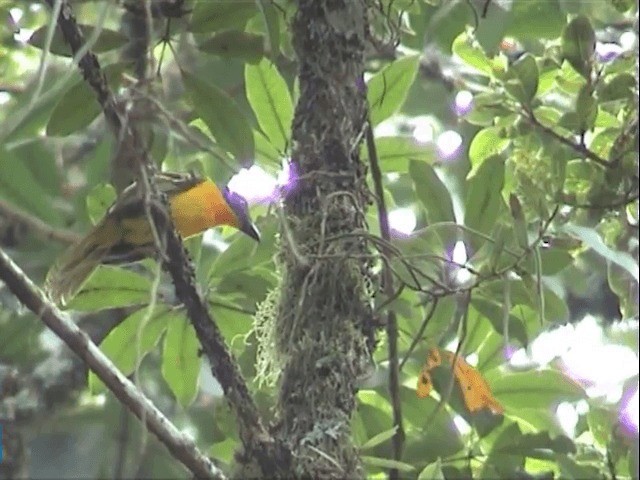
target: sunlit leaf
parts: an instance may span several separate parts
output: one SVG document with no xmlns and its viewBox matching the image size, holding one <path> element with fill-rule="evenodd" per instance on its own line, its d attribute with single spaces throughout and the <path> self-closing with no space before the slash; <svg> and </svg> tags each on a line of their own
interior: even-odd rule
<svg viewBox="0 0 640 480">
<path fill-rule="evenodd" d="M 370 110 L 370 117 L 372 125 L 376 125 L 400 109 L 406 98 L 409 90 L 416 76 L 419 58 L 420 57 L 416 55 L 401 58 L 393 62 L 384 68 L 370 79 L 367 85 L 367 99 Z"/>
<path fill-rule="evenodd" d="M 269 59 L 264 59 L 256 65 L 246 65 L 245 70 L 245 82 L 248 100 L 252 107 L 261 129 L 274 147 L 280 151 L 284 151 L 288 145 L 293 117 L 293 105 L 288 86 L 275 65 Z"/>
</svg>

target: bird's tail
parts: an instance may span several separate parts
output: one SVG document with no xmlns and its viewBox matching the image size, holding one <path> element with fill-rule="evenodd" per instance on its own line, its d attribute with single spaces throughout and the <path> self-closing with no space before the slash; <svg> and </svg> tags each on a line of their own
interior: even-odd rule
<svg viewBox="0 0 640 480">
<path fill-rule="evenodd" d="M 59 305 L 63 305 L 75 295 L 84 282 L 103 260 L 113 246 L 111 242 L 106 240 L 102 232 L 101 226 L 99 223 L 89 234 L 77 243 L 68 248 L 49 271 L 45 280 L 44 289 L 52 301 Z"/>
</svg>

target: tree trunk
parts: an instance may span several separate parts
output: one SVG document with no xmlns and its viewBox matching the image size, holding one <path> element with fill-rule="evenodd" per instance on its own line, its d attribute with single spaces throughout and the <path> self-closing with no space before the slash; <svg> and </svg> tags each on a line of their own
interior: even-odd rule
<svg viewBox="0 0 640 480">
<path fill-rule="evenodd" d="M 358 157 L 366 123 L 366 98 L 363 80 L 364 49 L 367 30 L 367 6 L 365 0 L 300 0 L 298 11 L 293 23 L 293 42 L 299 61 L 300 98 L 297 105 L 293 125 L 292 183 L 285 202 L 287 226 L 283 228 L 280 260 L 283 276 L 276 326 L 276 348 L 283 367 L 277 409 L 279 423 L 274 432 L 290 445 L 293 453 L 291 475 L 296 477 L 325 478 L 354 478 L 363 476 L 363 470 L 351 438 L 351 419 L 355 406 L 356 381 L 370 363 L 370 352 L 373 346 L 372 285 L 365 241 L 357 232 L 365 229 L 365 211 L 370 198 L 365 179 L 366 169 Z"/>
</svg>

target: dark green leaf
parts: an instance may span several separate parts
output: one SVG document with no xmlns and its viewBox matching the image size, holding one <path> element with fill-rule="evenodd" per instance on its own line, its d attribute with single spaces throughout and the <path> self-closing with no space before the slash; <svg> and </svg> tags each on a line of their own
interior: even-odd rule
<svg viewBox="0 0 640 480">
<path fill-rule="evenodd" d="M 164 339 L 162 363 L 161 369 L 163 377 L 178 401 L 183 407 L 187 407 L 193 400 L 197 392 L 198 380 L 200 370 L 199 343 L 194 330 L 187 318 L 183 316 L 182 320 L 175 319 L 168 323 L 167 332 Z"/>
<path fill-rule="evenodd" d="M 214 34 L 198 45 L 198 49 L 204 52 L 214 54 L 226 58 L 239 58 L 250 63 L 258 63 L 264 54 L 264 38 L 262 35 L 250 33 L 238 30 L 223 30 Z"/>
<path fill-rule="evenodd" d="M 522 206 L 517 196 L 513 194 L 510 194 L 509 199 L 509 205 L 513 221 L 514 229 L 519 246 L 523 249 L 527 249 L 529 245 L 526 223 Z"/>
<path fill-rule="evenodd" d="M 214 85 L 199 78 L 186 71 L 182 70 L 182 75 L 185 87 L 188 92 L 192 107 L 207 126 L 220 145 L 234 155 L 236 159 L 244 166 L 249 166 L 253 163 L 254 149 L 252 130 L 242 112 L 235 102 L 224 92 Z"/>
<path fill-rule="evenodd" d="M 452 200 L 448 190 L 431 165 L 421 162 L 411 161 L 409 170 L 417 196 L 426 210 L 429 224 L 440 222 L 455 222 L 455 218 Z"/>
<path fill-rule="evenodd" d="M 472 304 L 477 311 L 492 324 L 494 330 L 501 335 L 505 336 L 504 314 L 502 302 L 504 296 L 493 299 L 488 298 L 478 295 L 474 295 L 472 299 Z M 521 319 L 514 315 L 509 314 L 508 334 L 510 339 L 515 338 L 521 345 L 526 346 L 529 342 L 526 331 Z"/>
<path fill-rule="evenodd" d="M 118 48 L 126 44 L 128 40 L 126 36 L 116 31 L 101 27 L 99 35 L 95 42 L 88 47 L 95 53 L 100 53 Z M 64 39 L 59 29 L 60 28 L 56 28 L 50 47 L 50 52 L 56 55 L 71 57 L 72 55 L 70 48 Z M 44 48 L 45 41 L 47 35 L 48 25 L 45 25 L 34 32 L 28 41 L 29 44 L 40 49 Z M 79 25 L 86 43 L 92 37 L 95 27 L 88 25 Z"/>
<path fill-rule="evenodd" d="M 539 74 L 537 63 L 533 56 L 529 54 L 524 54 L 510 67 L 508 72 L 512 76 L 512 80 L 508 80 L 505 85 L 506 89 L 519 101 L 525 105 L 529 105 L 531 101 L 535 96 L 538 88 Z"/>
<path fill-rule="evenodd" d="M 46 193 L 40 190 L 39 185 L 34 176 L 19 156 L 14 156 L 12 151 L 8 151 L 0 144 L 0 197 L 16 205 L 17 209 L 34 214 L 38 217 L 54 224 L 59 223 L 59 217 L 58 212 L 53 207 L 50 196 Z"/>
<path fill-rule="evenodd" d="M 370 119 L 373 126 L 378 124 L 399 110 L 403 104 L 412 85 L 416 76 L 419 59 L 419 56 L 415 55 L 401 58 L 393 62 L 384 68 L 370 79 L 367 85 L 367 99 L 370 109 Z"/>
<path fill-rule="evenodd" d="M 85 127 L 95 119 L 101 111 L 96 95 L 85 80 L 81 79 L 69 88 L 61 98 L 53 110 L 47 124 L 46 131 L 47 135 L 52 136 L 67 136 Z M 125 63 L 118 63 L 102 68 L 111 88 L 117 88 L 120 83 L 119 77 L 128 65 Z"/>
<path fill-rule="evenodd" d="M 501 208 L 504 203 L 501 193 L 504 183 L 504 161 L 501 157 L 496 155 L 488 158 L 483 162 L 472 177 L 467 180 L 468 185 L 467 194 L 465 205 L 465 214 L 464 221 L 466 226 L 483 233 L 489 233 L 493 228 Z"/>
<path fill-rule="evenodd" d="M 257 0 L 257 5 L 260 11 L 265 26 L 265 30 L 267 34 L 268 42 L 268 50 L 270 58 L 275 59 L 278 57 L 280 50 L 280 13 L 277 6 L 272 1 L 266 0 Z"/>
<path fill-rule="evenodd" d="M 576 100 L 576 113 L 580 123 L 579 126 L 579 131 L 584 132 L 592 130 L 594 127 L 598 111 L 597 100 L 593 97 L 590 86 L 585 85 L 580 91 Z"/>
<path fill-rule="evenodd" d="M 580 15 L 573 19 L 565 28 L 562 34 L 562 48 L 564 57 L 576 71 L 586 78 L 590 76 L 592 58 L 595 52 L 596 40 L 594 31 L 590 21 L 586 16 Z"/>
<path fill-rule="evenodd" d="M 67 309 L 83 311 L 96 311 L 102 309 L 144 304 L 149 304 L 152 285 L 148 278 L 134 272 L 117 267 L 100 266 L 89 278 L 80 291 L 67 305 Z"/>
<path fill-rule="evenodd" d="M 599 100 L 603 102 L 619 100 L 627 100 L 631 101 L 633 98 L 633 92 L 636 86 L 636 81 L 633 75 L 625 72 L 617 75 L 605 84 L 600 91 L 599 96 Z"/>
<path fill-rule="evenodd" d="M 533 1 L 531 0 L 514 0 L 513 4 L 511 8 L 512 20 L 510 24 L 507 28 L 506 34 L 521 40 L 527 40 L 552 39 L 558 37 L 561 32 L 565 22 L 565 15 L 562 10 L 558 0 Z"/>
<path fill-rule="evenodd" d="M 230 2 L 226 0 L 198 0 L 193 10 L 189 30 L 194 33 L 209 33 L 224 29 L 228 29 L 234 27 L 243 29 L 247 21 L 257 13 L 257 9 L 255 3 L 251 1 L 235 2 Z"/>
<path fill-rule="evenodd" d="M 218 256 L 212 266 L 209 276 L 210 280 L 222 281 L 230 272 L 237 272 L 258 266 L 271 260 L 274 250 L 277 222 L 273 221 L 273 217 L 262 217 L 256 221 L 262 235 L 261 242 L 258 243 L 244 234 L 238 233 L 233 240 L 227 249 Z"/>
<path fill-rule="evenodd" d="M 111 359 L 124 375 L 130 375 L 139 366 L 143 359 L 157 344 L 162 334 L 170 323 L 174 322 L 185 323 L 186 319 L 182 311 L 169 309 L 162 305 L 151 312 L 148 308 L 143 308 L 130 315 L 120 324 L 110 332 L 101 344 L 101 350 Z M 104 385 L 93 372 L 89 372 L 89 387 L 94 393 L 105 390 Z"/>
<path fill-rule="evenodd" d="M 290 93 L 286 82 L 279 72 L 275 64 L 264 58 L 258 65 L 246 65 L 245 70 L 245 82 L 248 100 L 252 107 L 261 129 L 274 147 L 283 153 L 289 142 L 293 113 L 293 105 Z"/>
</svg>

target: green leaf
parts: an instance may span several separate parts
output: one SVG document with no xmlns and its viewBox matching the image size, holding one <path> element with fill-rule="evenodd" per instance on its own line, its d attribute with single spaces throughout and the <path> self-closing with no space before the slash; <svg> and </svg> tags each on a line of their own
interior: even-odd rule
<svg viewBox="0 0 640 480">
<path fill-rule="evenodd" d="M 101 113 L 101 108 L 96 98 L 95 93 L 84 79 L 80 79 L 63 94 L 52 112 L 46 127 L 46 135 L 51 136 L 67 136 L 89 125 Z M 115 90 L 120 84 L 120 76 L 127 67 L 127 63 L 116 63 L 103 68 L 104 73 L 111 88 Z"/>
<path fill-rule="evenodd" d="M 468 33 L 464 32 L 456 37 L 452 44 L 452 52 L 460 58 L 464 63 L 487 76 L 492 76 L 493 74 L 490 60 L 482 48 L 475 39 L 471 38 Z"/>
<path fill-rule="evenodd" d="M 418 476 L 418 480 L 446 480 L 442 471 L 441 459 L 439 457 L 436 462 L 428 464 L 420 473 Z"/>
<path fill-rule="evenodd" d="M 410 161 L 414 160 L 423 162 L 436 163 L 439 159 L 436 148 L 431 143 L 425 144 L 416 141 L 413 137 L 407 136 L 391 136 L 389 137 L 381 137 L 375 139 L 376 151 L 381 169 L 386 173 L 393 172 L 406 172 Z M 369 153 L 366 148 L 363 151 L 363 160 L 368 159 Z"/>
<path fill-rule="evenodd" d="M 130 315 L 120 324 L 112 330 L 102 342 L 100 348 L 114 363 L 124 375 L 128 376 L 133 373 L 147 354 L 155 348 L 162 334 L 170 323 L 174 322 L 185 323 L 186 319 L 182 310 L 170 310 L 165 306 L 161 306 L 150 312 L 148 308 L 143 308 Z M 105 386 L 93 373 L 89 372 L 89 386 L 92 392 L 97 393 L 105 390 Z"/>
<path fill-rule="evenodd" d="M 364 464 L 375 467 L 379 467 L 387 469 L 396 469 L 402 472 L 411 472 L 415 470 L 415 467 L 406 463 L 390 459 L 384 458 L 365 456 L 361 456 L 360 458 Z"/>
<path fill-rule="evenodd" d="M 280 151 L 285 151 L 290 138 L 291 126 L 293 119 L 293 105 L 290 93 L 286 82 L 279 72 L 275 64 L 264 58 L 258 65 L 246 65 L 245 70 L 245 81 L 248 100 L 255 114 L 261 129 L 270 141 L 272 145 Z"/>
<path fill-rule="evenodd" d="M 114 202 L 116 200 L 117 194 L 114 187 L 110 184 L 98 184 L 89 193 L 86 198 L 86 206 L 88 215 L 94 225 L 98 223 L 103 217 L 108 209 Z"/>
<path fill-rule="evenodd" d="M 563 231 L 570 235 L 579 239 L 601 256 L 609 261 L 614 263 L 625 270 L 637 281 L 639 281 L 639 270 L 637 261 L 632 256 L 625 252 L 614 251 L 605 244 L 599 234 L 593 229 L 572 224 L 566 224 L 561 227 Z"/>
<path fill-rule="evenodd" d="M 250 63 L 258 63 L 264 55 L 264 37 L 258 34 L 250 33 L 238 30 L 224 30 L 214 34 L 198 45 L 198 49 L 206 53 L 217 55 L 224 58 L 238 58 L 246 61 Z"/>
<path fill-rule="evenodd" d="M 597 100 L 593 97 L 590 85 L 584 85 L 581 89 L 576 100 L 576 113 L 580 123 L 579 126 L 579 131 L 584 132 L 592 130 L 594 127 L 598 111 Z"/>
<path fill-rule="evenodd" d="M 370 119 L 373 126 L 378 124 L 399 110 L 403 104 L 413 83 L 417 73 L 419 59 L 419 55 L 411 55 L 394 61 L 372 77 L 367 84 L 367 99 L 370 109 Z"/>
<path fill-rule="evenodd" d="M 532 55 L 526 53 L 519 58 L 509 69 L 507 73 L 511 75 L 511 80 L 507 80 L 505 87 L 517 100 L 526 105 L 529 105 L 531 101 L 535 96 L 537 92 L 539 79 L 539 73 L 536 61 Z"/>
<path fill-rule="evenodd" d="M 200 371 L 199 342 L 193 328 L 185 317 L 182 321 L 176 320 L 169 323 L 164 340 L 162 362 L 162 375 L 178 401 L 183 407 L 187 407 L 193 400 L 197 392 L 199 372 Z"/>
<path fill-rule="evenodd" d="M 527 227 L 522 206 L 517 196 L 512 193 L 509 196 L 509 205 L 513 221 L 513 225 L 517 240 L 518 240 L 518 245 L 523 249 L 527 249 L 529 245 L 527 230 Z"/>
<path fill-rule="evenodd" d="M 67 136 L 86 126 L 97 117 L 101 110 L 94 93 L 85 80 L 81 80 L 70 88 L 61 98 L 54 108 L 47 124 L 46 133 L 49 136 Z"/>
<path fill-rule="evenodd" d="M 272 1 L 264 0 L 257 0 L 257 6 L 260 11 L 267 35 L 269 45 L 268 46 L 269 58 L 276 59 L 280 52 L 280 25 L 278 8 Z"/>
<path fill-rule="evenodd" d="M 18 156 L 14 156 L 13 151 L 8 151 L 0 144 L 0 197 L 14 204 L 21 210 L 29 212 L 54 224 L 59 222 L 59 216 L 57 211 L 53 208 L 53 204 L 50 196 L 40 189 L 39 183 L 23 161 Z"/>
<path fill-rule="evenodd" d="M 564 57 L 575 70 L 585 78 L 590 76 L 592 59 L 595 52 L 596 40 L 595 33 L 589 19 L 583 15 L 579 15 L 570 22 L 565 28 L 562 34 L 562 49 Z"/>
<path fill-rule="evenodd" d="M 478 313 L 489 321 L 497 333 L 504 336 L 505 332 L 503 304 L 499 301 L 504 297 L 499 297 L 494 300 L 478 295 L 474 295 L 471 302 Z M 526 346 L 529 342 L 526 330 L 521 319 L 514 315 L 509 314 L 509 321 L 508 330 L 510 339 L 515 338 L 521 345 Z"/>
<path fill-rule="evenodd" d="M 102 309 L 144 304 L 150 303 L 151 282 L 148 278 L 129 270 L 117 267 L 100 266 L 89 278 L 80 291 L 67 305 L 67 309 L 82 311 L 94 311 Z"/>
<path fill-rule="evenodd" d="M 94 43 L 90 45 L 90 49 L 95 53 L 100 53 L 115 49 L 124 45 L 128 42 L 128 38 L 124 35 L 116 31 L 101 27 L 99 36 Z M 72 55 L 71 50 L 62 35 L 59 28 L 55 29 L 50 48 L 50 52 L 56 55 L 71 57 Z M 27 42 L 36 48 L 43 49 L 47 34 L 48 24 L 35 30 Z M 95 27 L 91 25 L 78 25 L 81 31 L 85 42 L 92 37 Z"/>
<path fill-rule="evenodd" d="M 466 226 L 483 233 L 490 233 L 493 228 L 501 208 L 504 203 L 501 193 L 504 183 L 504 160 L 499 156 L 491 156 L 483 162 L 472 177 L 467 180 L 468 185 L 465 206 L 464 222 Z"/>
<path fill-rule="evenodd" d="M 468 122 L 474 125 L 486 127 L 494 125 L 496 117 L 502 117 L 512 114 L 505 106 L 503 94 L 499 94 L 494 92 L 483 92 L 474 96 L 472 110 L 463 118 Z"/>
<path fill-rule="evenodd" d="M 553 408 L 564 401 L 573 402 L 586 398 L 586 394 L 581 386 L 576 383 L 561 372 L 549 369 L 523 372 L 512 372 L 495 369 L 484 374 L 491 387 L 493 394 L 505 407 L 506 411 L 513 410 L 515 414 L 521 408 L 536 408 L 540 409 Z"/>
<path fill-rule="evenodd" d="M 485 159 L 494 156 L 499 155 L 506 150 L 510 143 L 509 138 L 503 138 L 500 134 L 500 129 L 496 127 L 490 127 L 478 131 L 471 142 L 469 149 L 469 157 L 472 167 L 469 177 L 474 175 Z"/>
<path fill-rule="evenodd" d="M 634 75 L 624 72 L 615 76 L 602 87 L 599 93 L 599 100 L 602 102 L 621 100 L 631 101 L 633 98 L 636 81 Z"/>
<path fill-rule="evenodd" d="M 229 273 L 241 271 L 258 266 L 271 260 L 275 247 L 275 241 L 277 225 L 273 218 L 261 217 L 256 222 L 262 234 L 261 242 L 257 242 L 245 235 L 238 232 L 228 248 L 217 257 L 212 266 L 209 277 L 212 280 L 222 281 Z"/>
<path fill-rule="evenodd" d="M 244 28 L 247 21 L 257 13 L 256 5 L 252 2 L 230 2 L 227 0 L 198 0 L 193 10 L 191 17 L 191 23 L 188 30 L 194 33 L 209 33 L 224 29 L 228 29 L 233 27 Z"/>
<path fill-rule="evenodd" d="M 397 426 L 395 426 L 390 429 L 380 433 L 372 437 L 363 444 L 359 449 L 361 451 L 369 450 L 383 443 L 392 438 L 395 434 L 397 430 Z"/>
<path fill-rule="evenodd" d="M 182 77 L 192 105 L 196 113 L 205 123 L 214 137 L 221 146 L 234 155 L 236 159 L 245 167 L 252 165 L 254 154 L 254 147 L 252 130 L 242 112 L 235 102 L 224 92 L 214 85 L 199 78 L 186 71 L 182 70 Z"/>
<path fill-rule="evenodd" d="M 440 222 L 455 222 L 455 216 L 451 196 L 448 190 L 431 165 L 424 163 L 415 161 L 411 161 L 409 168 L 409 172 L 414 184 L 416 194 L 426 210 L 429 224 Z"/>
<path fill-rule="evenodd" d="M 553 275 L 561 271 L 568 266 L 572 264 L 573 260 L 573 256 L 565 250 L 551 246 L 549 247 L 539 247 L 540 257 L 541 255 L 542 273 L 544 275 Z M 527 266 L 527 270 L 533 273 L 534 271 L 533 259 L 528 259 Z"/>
<path fill-rule="evenodd" d="M 553 39 L 558 37 L 565 23 L 565 15 L 561 8 L 558 0 L 533 1 L 531 0 L 514 0 L 511 9 L 511 15 L 512 21 L 508 26 L 505 34 L 521 40 L 531 40 L 538 41 L 541 39 Z"/>
</svg>

